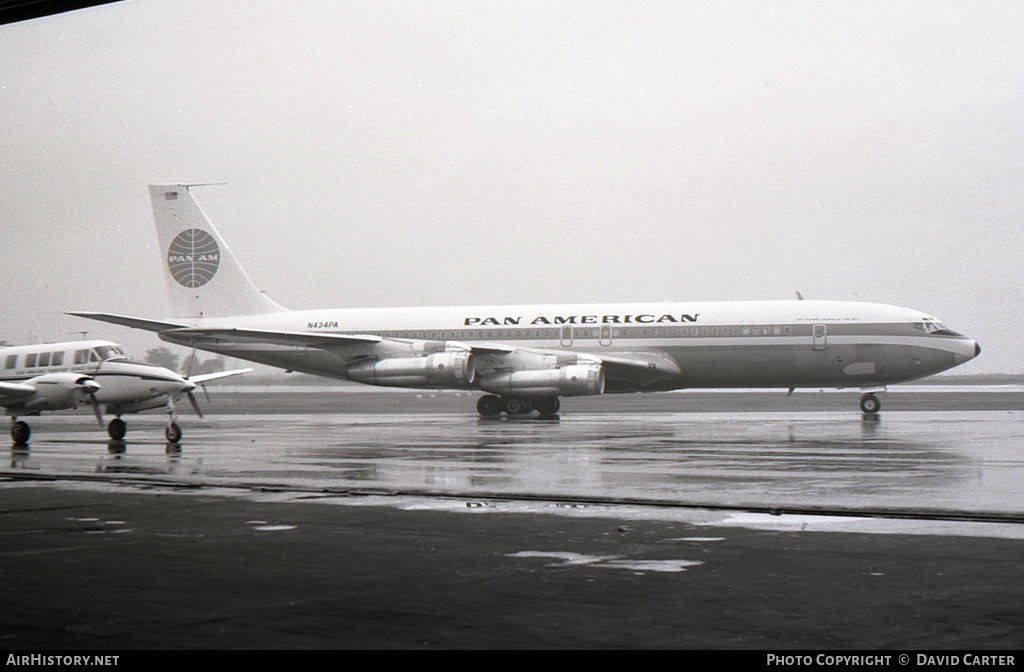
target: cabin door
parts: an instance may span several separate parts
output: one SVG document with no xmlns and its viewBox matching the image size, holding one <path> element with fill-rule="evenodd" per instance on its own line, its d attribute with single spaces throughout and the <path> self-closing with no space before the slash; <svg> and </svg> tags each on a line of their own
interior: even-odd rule
<svg viewBox="0 0 1024 672">
<path fill-rule="evenodd" d="M 812 326 L 812 349 L 820 351 L 826 349 L 827 343 L 827 325 L 822 324 L 818 324 Z"/>
</svg>

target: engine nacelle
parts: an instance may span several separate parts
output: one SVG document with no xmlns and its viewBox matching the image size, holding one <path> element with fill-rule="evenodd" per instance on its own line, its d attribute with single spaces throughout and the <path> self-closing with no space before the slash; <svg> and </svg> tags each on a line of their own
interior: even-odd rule
<svg viewBox="0 0 1024 672">
<path fill-rule="evenodd" d="M 475 363 L 471 352 L 460 350 L 450 350 L 425 356 L 392 358 L 360 362 L 348 367 L 347 373 L 350 380 L 373 385 L 416 388 L 469 388 L 473 383 L 476 376 Z"/>
<path fill-rule="evenodd" d="M 527 397 L 582 396 L 603 394 L 605 385 L 605 373 L 602 365 L 598 363 L 585 363 L 551 369 L 525 370 L 492 374 L 482 378 L 478 383 L 481 390 L 504 396 Z"/>
<path fill-rule="evenodd" d="M 91 394 L 95 392 L 101 388 L 90 376 L 72 373 L 53 373 L 42 375 L 25 381 L 25 384 L 35 387 L 35 394 L 23 404 L 24 408 L 35 410 L 57 410 L 70 408 L 86 402 Z"/>
</svg>

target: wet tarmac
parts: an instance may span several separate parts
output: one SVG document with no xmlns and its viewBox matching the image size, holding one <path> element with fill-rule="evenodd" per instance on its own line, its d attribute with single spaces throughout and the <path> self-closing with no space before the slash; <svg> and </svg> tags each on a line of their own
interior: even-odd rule
<svg viewBox="0 0 1024 672">
<path fill-rule="evenodd" d="M 851 411 L 596 412 L 581 407 L 556 419 L 480 420 L 466 408 L 467 397 L 447 397 L 410 412 L 236 414 L 209 412 L 206 420 L 183 416 L 183 442 L 166 444 L 160 416 L 132 417 L 125 442 L 108 441 L 87 414 L 36 418 L 29 446 L 12 446 L 0 475 L 0 583 L 8 642 L 15 648 L 435 647 L 1018 648 L 1024 643 L 1024 564 L 1024 411 L 889 411 L 868 420 Z M 743 395 L 718 396 L 717 408 L 744 409 Z"/>
</svg>

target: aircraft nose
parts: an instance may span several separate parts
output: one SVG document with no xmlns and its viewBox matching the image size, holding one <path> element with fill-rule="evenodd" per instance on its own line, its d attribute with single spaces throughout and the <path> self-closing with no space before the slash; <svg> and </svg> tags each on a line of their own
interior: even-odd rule
<svg viewBox="0 0 1024 672">
<path fill-rule="evenodd" d="M 958 347 L 954 355 L 957 366 L 958 365 L 973 359 L 979 355 L 981 351 L 981 347 L 976 341 L 968 339 L 964 339 L 961 347 Z"/>
</svg>

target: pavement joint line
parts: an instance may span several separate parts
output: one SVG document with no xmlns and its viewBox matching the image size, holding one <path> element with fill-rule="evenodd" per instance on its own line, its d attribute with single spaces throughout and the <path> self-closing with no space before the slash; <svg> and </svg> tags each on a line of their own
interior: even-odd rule
<svg viewBox="0 0 1024 672">
<path fill-rule="evenodd" d="M 548 494 L 473 492 L 451 492 L 411 489 L 340 488 L 252 482 L 223 483 L 215 481 L 187 482 L 166 480 L 152 477 L 126 477 L 122 474 L 112 477 L 90 474 L 26 474 L 0 471 L 0 478 L 12 481 L 78 481 L 108 483 L 133 487 L 146 486 L 172 489 L 195 490 L 218 488 L 264 492 L 316 493 L 327 496 L 367 497 L 374 496 L 392 497 L 409 496 L 453 500 L 525 502 L 548 502 L 556 504 L 579 504 L 595 506 L 630 506 L 758 513 L 775 516 L 796 515 L 964 522 L 1024 524 L 1024 513 L 948 511 L 932 509 L 858 509 L 838 507 L 752 505 L 740 503 L 728 504 L 617 497 L 599 498 Z"/>
</svg>

